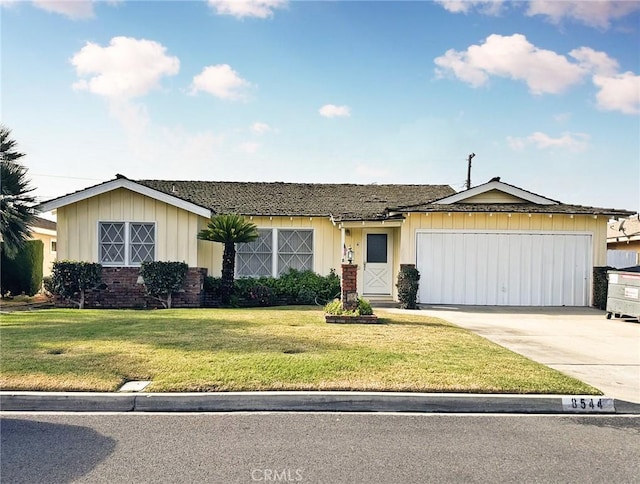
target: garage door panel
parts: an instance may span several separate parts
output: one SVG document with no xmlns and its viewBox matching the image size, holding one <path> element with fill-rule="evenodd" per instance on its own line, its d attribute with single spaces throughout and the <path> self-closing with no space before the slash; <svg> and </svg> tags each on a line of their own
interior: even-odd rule
<svg viewBox="0 0 640 484">
<path fill-rule="evenodd" d="M 567 305 L 588 306 L 591 268 L 591 236 L 587 234 L 517 233 L 515 232 L 423 232 L 416 234 L 417 266 L 421 274 L 419 300 L 424 303 L 444 304 L 507 305 L 538 306 Z"/>
</svg>

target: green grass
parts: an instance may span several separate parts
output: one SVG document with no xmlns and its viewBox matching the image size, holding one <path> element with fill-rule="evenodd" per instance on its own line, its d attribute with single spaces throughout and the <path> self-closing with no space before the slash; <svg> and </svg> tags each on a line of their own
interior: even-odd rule
<svg viewBox="0 0 640 484">
<path fill-rule="evenodd" d="M 325 323 L 322 312 L 316 309 L 287 307 L 263 309 L 204 309 L 143 311 L 121 310 L 68 310 L 58 309 L 2 314 L 0 322 L 0 386 L 3 390 L 114 391 L 128 380 L 152 380 L 146 391 L 164 392 L 193 391 L 310 390 L 335 390 L 449 392 L 595 394 L 597 390 L 577 380 L 520 356 L 469 332 L 438 319 L 411 314 L 379 313 L 383 324 L 369 325 L 334 325 Z"/>
</svg>

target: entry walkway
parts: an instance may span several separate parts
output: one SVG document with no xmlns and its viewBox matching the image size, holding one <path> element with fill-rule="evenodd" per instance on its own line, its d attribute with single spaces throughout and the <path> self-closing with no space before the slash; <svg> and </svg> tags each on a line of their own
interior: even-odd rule
<svg viewBox="0 0 640 484">
<path fill-rule="evenodd" d="M 640 324 L 635 320 L 613 319 L 607 320 L 605 311 L 584 307 L 546 307 L 540 308 L 524 307 L 462 306 L 423 306 L 419 313 L 443 319 L 462 327 L 533 360 L 577 378 L 603 391 L 606 396 L 640 404 Z M 384 309 L 381 311 L 403 311 L 398 309 Z"/>
</svg>

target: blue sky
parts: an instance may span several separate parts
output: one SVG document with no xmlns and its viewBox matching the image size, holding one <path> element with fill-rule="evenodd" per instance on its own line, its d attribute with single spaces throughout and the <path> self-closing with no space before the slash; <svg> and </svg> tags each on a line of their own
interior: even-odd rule
<svg viewBox="0 0 640 484">
<path fill-rule="evenodd" d="M 10 128 L 22 151 L 37 195 L 42 199 L 53 198 L 113 178 L 117 172 L 130 178 L 256 181 L 449 184 L 456 190 L 464 189 L 468 155 L 473 152 L 472 186 L 499 175 L 506 182 L 566 203 L 640 211 L 640 1 L 491 1 L 288 1 L 283 0 L 115 1 L 0 0 L 2 57 L 1 94 L 2 123 Z"/>
</svg>

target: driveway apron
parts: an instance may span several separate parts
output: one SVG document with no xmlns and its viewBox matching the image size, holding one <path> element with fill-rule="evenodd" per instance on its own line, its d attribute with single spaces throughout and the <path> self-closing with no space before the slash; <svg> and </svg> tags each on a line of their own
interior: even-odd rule
<svg viewBox="0 0 640 484">
<path fill-rule="evenodd" d="M 601 390 L 606 396 L 640 404 L 640 323 L 633 319 L 606 319 L 606 313 L 597 309 L 584 307 L 509 307 L 479 306 L 423 306 L 418 314 L 438 317 L 471 331 L 519 354 L 581 380 Z"/>
</svg>

